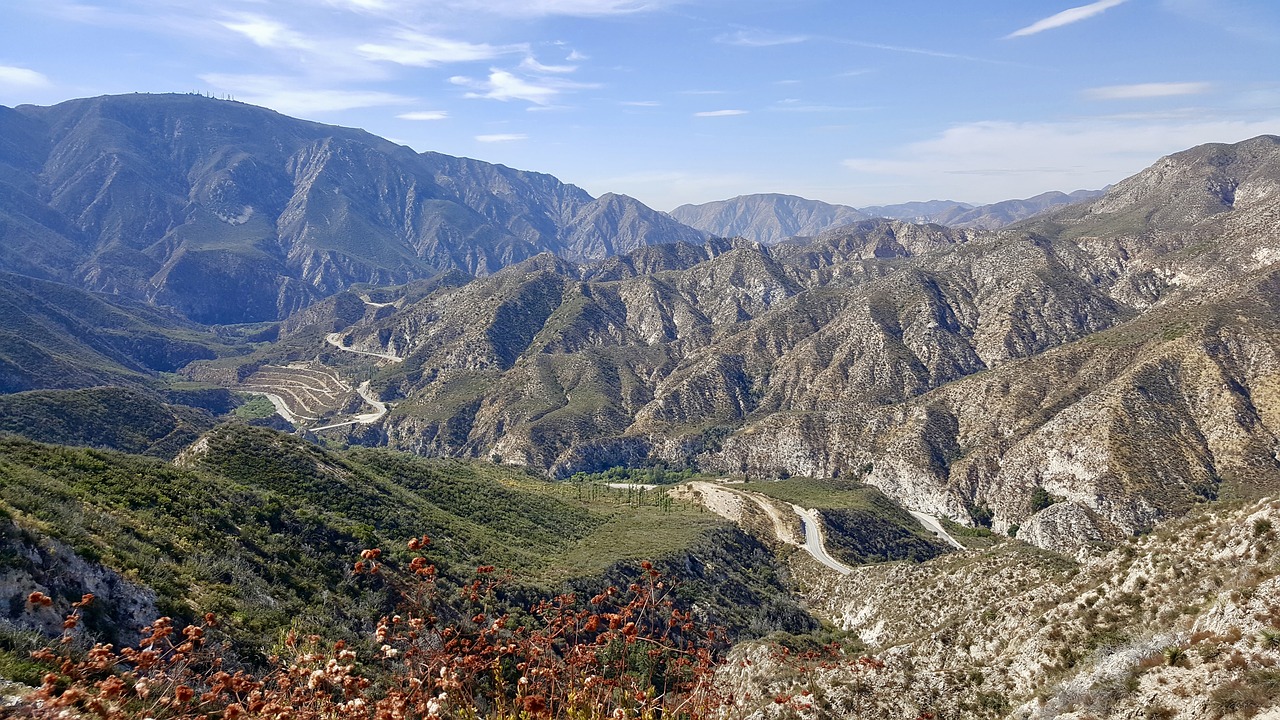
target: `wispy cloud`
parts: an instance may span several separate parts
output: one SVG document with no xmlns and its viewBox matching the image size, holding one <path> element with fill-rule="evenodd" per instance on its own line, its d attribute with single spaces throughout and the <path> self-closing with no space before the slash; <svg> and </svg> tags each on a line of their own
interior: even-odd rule
<svg viewBox="0 0 1280 720">
<path fill-rule="evenodd" d="M 530 72 L 542 74 L 561 74 L 572 73 L 579 68 L 575 65 L 546 65 L 539 62 L 531 56 L 528 56 L 523 59 L 519 67 L 523 70 Z"/>
<path fill-rule="evenodd" d="M 619 101 L 618 104 L 623 106 L 640 107 L 656 107 L 661 106 L 662 102 L 651 100 L 646 100 L 644 101 Z"/>
<path fill-rule="evenodd" d="M 419 67 L 433 67 L 441 64 L 490 60 L 505 54 L 527 51 L 526 45 L 496 46 L 485 43 L 477 44 L 410 31 L 401 31 L 396 34 L 396 43 L 369 43 L 358 45 L 357 50 L 365 57 L 372 60 Z"/>
<path fill-rule="evenodd" d="M 475 140 L 484 143 L 491 143 L 510 142 L 526 140 L 529 137 L 525 134 L 515 133 L 502 133 L 500 134 L 484 134 L 475 136 Z"/>
<path fill-rule="evenodd" d="M 29 88 L 46 86 L 51 84 L 46 76 L 36 71 L 22 67 L 0 65 L 0 86 Z"/>
<path fill-rule="evenodd" d="M 1235 36 L 1274 45 L 1280 40 L 1280 27 L 1276 22 L 1274 13 L 1270 13 L 1258 3 L 1242 2 L 1235 0 L 1162 0 L 1161 7 L 1194 22 L 1218 28 Z"/>
<path fill-rule="evenodd" d="M 449 79 L 451 83 L 473 89 L 465 97 L 497 100 L 501 101 L 520 100 L 539 105 L 550 105 L 557 96 L 569 91 L 597 87 L 592 84 L 570 82 L 553 78 L 543 78 L 535 80 L 525 79 L 505 70 L 491 69 L 488 79 L 480 80 L 458 75 Z"/>
<path fill-rule="evenodd" d="M 679 94 L 686 95 L 721 95 L 728 94 L 728 91 L 722 90 L 685 90 L 679 92 Z"/>
<path fill-rule="evenodd" d="M 995 60 L 957 53 L 913 47 L 853 40 L 836 40 L 836 42 L 857 47 L 946 59 L 952 59 L 1000 65 L 1014 64 L 1005 61 Z M 863 74 L 870 71 L 856 71 L 848 74 Z"/>
<path fill-rule="evenodd" d="M 377 91 L 308 87 L 299 83 L 296 78 L 256 75 L 204 74 L 199 78 L 218 89 L 232 94 L 238 100 L 270 108 L 285 114 L 306 116 L 317 113 L 333 112 L 360 108 L 414 104 L 418 100 L 401 95 Z"/>
<path fill-rule="evenodd" d="M 417 111 L 400 114 L 396 116 L 399 119 L 414 121 L 435 121 L 449 119 L 449 112 L 441 110 L 432 110 L 430 111 Z"/>
<path fill-rule="evenodd" d="M 269 48 L 286 48 L 309 49 L 315 47 L 313 42 L 282 23 L 272 19 L 256 15 L 247 14 L 238 16 L 234 21 L 219 21 L 222 26 L 246 37 L 260 47 Z"/>
<path fill-rule="evenodd" d="M 736 116 L 748 114 L 748 110 L 736 109 L 723 109 L 725 110 L 706 111 L 694 113 L 694 117 L 721 117 Z"/>
<path fill-rule="evenodd" d="M 425 5 L 429 6 L 432 14 L 437 17 L 446 13 L 462 16 L 481 14 L 513 18 L 545 17 L 550 16 L 595 17 L 632 14 L 660 9 L 675 4 L 677 0 L 434 0 L 430 3 L 424 3 L 420 0 L 329 0 L 352 9 L 374 12 L 399 18 L 411 16 Z"/>
<path fill-rule="evenodd" d="M 1043 191 L 1101 187 L 1141 170 L 1161 156 L 1207 142 L 1234 142 L 1275 130 L 1280 118 L 1249 120 L 1227 118 L 1209 119 L 1191 117 L 1184 119 L 1126 121 L 1094 118 L 1063 122 L 1027 123 L 988 121 L 955 126 L 932 138 L 909 144 L 885 156 L 851 158 L 843 165 L 888 188 L 897 183 L 910 186 L 918 196 L 955 195 L 956 176 L 963 176 L 968 195 L 959 199 L 977 203 L 1027 196 Z"/>
<path fill-rule="evenodd" d="M 720 35 L 714 39 L 718 43 L 743 47 L 768 47 L 807 42 L 810 37 L 803 35 L 783 35 L 756 30 L 739 30 L 734 32 Z"/>
<path fill-rule="evenodd" d="M 446 0 L 446 4 L 475 12 L 486 12 L 499 15 L 523 17 L 530 16 L 548 16 L 557 15 L 586 17 L 633 14 L 657 9 L 674 4 L 673 0 Z"/>
<path fill-rule="evenodd" d="M 1099 0 L 1086 5 L 1070 8 L 1043 19 L 1010 33 L 1006 38 L 1022 37 L 1036 34 L 1048 30 L 1068 25 L 1088 19 L 1116 6 L 1123 4 L 1127 0 Z"/>
<path fill-rule="evenodd" d="M 1213 86 L 1208 82 L 1173 82 L 1171 83 L 1152 83 L 1106 86 L 1089 89 L 1083 92 L 1086 97 L 1097 100 L 1113 100 L 1154 98 L 1200 94 L 1209 91 Z"/>
</svg>

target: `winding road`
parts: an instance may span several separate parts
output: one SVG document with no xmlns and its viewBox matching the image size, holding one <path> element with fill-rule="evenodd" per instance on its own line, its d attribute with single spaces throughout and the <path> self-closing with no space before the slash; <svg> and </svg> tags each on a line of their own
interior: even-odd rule
<svg viewBox="0 0 1280 720">
<path fill-rule="evenodd" d="M 353 416 L 351 420 L 312 428 L 313 432 L 345 426 L 371 424 L 376 422 L 386 415 L 388 411 L 386 404 L 379 400 L 370 390 L 369 381 L 364 381 L 356 390 L 363 400 L 368 403 L 374 408 L 374 412 Z"/>
<path fill-rule="evenodd" d="M 841 575 L 847 575 L 853 572 L 854 568 L 837 560 L 826 550 L 821 519 L 817 510 L 804 508 L 794 504 L 789 504 L 791 509 L 801 522 L 803 541 L 797 541 L 793 526 L 779 509 L 780 501 L 753 492 L 727 487 L 723 484 L 704 481 L 689 482 L 690 488 L 700 496 L 703 503 L 709 510 L 735 523 L 741 523 L 744 516 L 744 503 L 751 502 L 760 508 L 770 519 L 776 537 L 780 542 L 801 548 L 822 565 Z M 908 511 L 925 529 L 956 549 L 963 550 L 968 549 L 946 532 L 936 517 L 916 511 Z"/>
<path fill-rule="evenodd" d="M 315 420 L 316 418 L 297 415 L 289 410 L 287 405 L 283 399 L 279 395 L 259 390 L 250 390 L 243 390 L 248 394 L 264 396 L 270 401 L 279 415 L 292 424 L 298 425 L 300 420 Z"/>
<path fill-rule="evenodd" d="M 386 353 L 379 353 L 355 349 L 343 345 L 341 333 L 336 332 L 326 335 L 326 342 L 338 349 L 346 352 L 389 360 L 393 362 L 402 362 L 404 358 L 394 355 Z"/>
<path fill-rule="evenodd" d="M 940 523 L 937 517 L 916 511 L 908 511 L 924 528 L 932 533 L 940 539 L 949 544 L 953 547 L 960 550 L 967 550 L 966 546 L 960 543 L 953 537 L 947 533 Z"/>
<path fill-rule="evenodd" d="M 803 508 L 792 503 L 791 507 L 802 520 L 805 537 L 804 549 L 819 562 L 838 573 L 845 575 L 852 573 L 853 568 L 840 562 L 831 556 L 826 550 L 821 528 L 821 522 L 816 510 Z"/>
<path fill-rule="evenodd" d="M 776 539 L 786 544 L 799 547 L 824 566 L 844 576 L 853 572 L 853 568 L 838 561 L 826 551 L 819 517 L 815 510 L 805 509 L 793 504 L 789 506 L 800 520 L 804 542 L 798 542 L 794 536 L 793 527 L 772 499 L 759 494 L 704 481 L 695 481 L 689 485 L 699 493 L 708 509 L 734 522 L 740 522 L 743 515 L 741 503 L 750 501 L 760 508 L 770 519 Z"/>
</svg>

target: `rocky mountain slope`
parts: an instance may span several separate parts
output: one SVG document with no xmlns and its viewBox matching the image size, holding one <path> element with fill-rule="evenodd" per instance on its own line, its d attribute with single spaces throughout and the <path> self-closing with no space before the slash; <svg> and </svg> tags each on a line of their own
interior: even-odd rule
<svg viewBox="0 0 1280 720">
<path fill-rule="evenodd" d="M 443 287 L 380 317 L 343 326 L 342 348 L 403 358 L 380 369 L 372 384 L 392 406 L 379 434 L 360 438 L 429 455 L 494 457 L 564 476 L 578 470 L 658 461 L 753 476 L 856 474 L 907 508 L 991 527 L 1066 552 L 1133 533 L 1214 497 L 1260 493 L 1280 486 L 1280 417 L 1277 413 L 1280 289 L 1280 139 L 1266 136 L 1239 144 L 1203 146 L 1165 159 L 1097 199 L 995 233 L 872 219 L 827 232 L 807 243 L 675 245 L 584 266 L 544 255 L 462 286 Z"/>
<path fill-rule="evenodd" d="M 171 307 L 202 323 L 231 323 L 278 319 L 355 283 L 398 284 L 452 268 L 483 275 L 545 251 L 576 260 L 596 259 L 649 244 L 702 240 L 704 235 L 621 195 L 598 198 L 549 176 L 436 153 L 421 154 L 361 131 L 295 120 L 261 108 L 189 95 L 124 95 L 71 101 L 51 107 L 0 108 L 0 269 Z"/>
<path fill-rule="evenodd" d="M 1082 202 L 1100 196 L 1102 191 L 1080 191 L 1071 193 L 1049 192 L 1030 198 L 1005 201 L 979 206 L 953 201 L 931 201 L 867 207 L 861 209 L 781 194 L 759 194 L 740 196 L 727 200 L 695 205 L 681 205 L 669 214 L 682 223 L 719 237 L 739 237 L 765 244 L 774 244 L 793 237 L 811 237 L 843 225 L 874 217 L 902 220 L 914 223 L 933 223 L 960 228 L 997 229 L 1053 208 Z"/>
<path fill-rule="evenodd" d="M 782 718 L 804 708 L 806 718 L 962 717 L 967 718 L 1164 718 L 1169 720 L 1274 717 L 1280 700 L 1280 626 L 1276 523 L 1280 523 L 1280 501 L 1268 499 L 1201 508 L 1147 536 L 1130 538 L 1110 551 L 1091 551 L 1074 562 L 1013 541 L 920 563 L 861 567 L 846 575 L 832 574 L 800 552 L 791 555 L 791 565 L 815 611 L 851 634 L 844 651 L 805 658 L 756 644 L 741 645 L 721 672 L 746 718 Z"/>
</svg>

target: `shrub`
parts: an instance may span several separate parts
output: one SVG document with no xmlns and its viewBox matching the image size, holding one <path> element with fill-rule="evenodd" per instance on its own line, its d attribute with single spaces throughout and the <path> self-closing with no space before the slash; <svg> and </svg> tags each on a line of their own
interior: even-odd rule
<svg viewBox="0 0 1280 720">
<path fill-rule="evenodd" d="M 449 608 L 440 602 L 436 568 L 419 554 L 402 570 L 383 565 L 381 550 L 369 549 L 353 567 L 352 576 L 393 589 L 403 599 L 398 613 L 378 620 L 370 648 L 362 653 L 341 641 L 328 646 L 317 635 L 302 638 L 290 632 L 271 668 L 260 674 L 224 667 L 214 616 L 180 629 L 167 617 L 145 628 L 139 646 L 118 651 L 99 643 L 81 657 L 73 653 L 75 628 L 92 597 L 87 595 L 67 618 L 63 643 L 34 655 L 60 669 L 45 675 L 42 686 L 15 711 L 16 717 L 47 718 L 70 716 L 180 720 L 215 717 L 230 720 L 253 717 L 399 719 L 442 717 L 602 720 L 613 717 L 682 717 L 694 720 L 712 717 L 721 703 L 711 684 L 717 633 L 698 629 L 691 616 L 673 607 L 671 589 L 649 563 L 641 564 L 647 575 L 624 591 L 612 586 L 581 606 L 572 595 L 541 602 L 520 619 L 490 611 L 504 579 L 484 565 L 462 589 L 464 616 L 444 623 Z M 410 551 L 422 550 L 428 538 L 410 540 Z"/>
<path fill-rule="evenodd" d="M 1032 512 L 1035 513 L 1047 508 L 1056 503 L 1063 502 L 1064 498 L 1051 494 L 1041 486 L 1037 486 L 1032 490 L 1031 499 Z"/>
</svg>

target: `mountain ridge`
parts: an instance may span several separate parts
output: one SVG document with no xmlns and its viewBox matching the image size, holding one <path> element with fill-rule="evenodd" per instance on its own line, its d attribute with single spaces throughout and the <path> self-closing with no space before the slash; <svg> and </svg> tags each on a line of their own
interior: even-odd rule
<svg viewBox="0 0 1280 720">
<path fill-rule="evenodd" d="M 870 467 L 862 479 L 906 507 L 970 525 L 982 517 L 996 529 L 1069 552 L 1082 543 L 1132 533 L 1220 494 L 1252 494 L 1280 486 L 1279 417 L 1270 409 L 1280 337 L 1274 324 L 1280 239 L 1271 220 L 1280 206 L 1280 139 L 1264 137 L 1233 146 L 1207 147 L 1172 156 L 1093 199 L 994 232 L 872 219 L 774 246 L 740 242 L 714 254 L 675 247 L 653 273 L 618 272 L 637 265 L 628 255 L 589 265 L 534 260 L 405 305 L 385 317 L 348 326 L 343 341 L 352 348 L 406 358 L 381 370 L 373 385 L 393 407 L 376 442 L 431 455 L 493 457 L 566 476 L 576 471 L 658 462 L 755 477 L 842 475 Z M 1066 500 L 1050 512 L 1031 503 L 1036 488 Z"/>
<path fill-rule="evenodd" d="M 740 236 L 753 241 L 771 245 L 794 237 L 811 237 L 844 225 L 872 218 L 885 218 L 921 224 L 934 223 L 951 227 L 995 230 L 1061 206 L 1083 202 L 1100 196 L 1104 191 L 1078 190 L 1069 194 L 1055 191 L 1043 193 L 1030 198 L 1007 200 L 979 206 L 950 200 L 934 200 L 857 208 L 811 200 L 797 196 L 772 193 L 741 195 L 727 200 L 679 206 L 670 212 L 671 216 L 683 223 L 718 236 Z"/>
<path fill-rule="evenodd" d="M 10 191 L 0 209 L 0 228 L 6 240 L 0 268 L 177 308 L 191 318 L 211 324 L 279 319 L 355 283 L 400 284 L 452 268 L 483 275 L 547 250 L 575 259 L 595 258 L 653 243 L 703 240 L 704 236 L 625 196 L 593 197 L 548 175 L 434 153 L 418 153 L 365 132 L 302 121 L 241 103 L 180 95 L 124 95 L 68 101 L 55 106 L 5 108 L 0 123 L 14 140 L 0 145 L 0 184 Z"/>
</svg>

